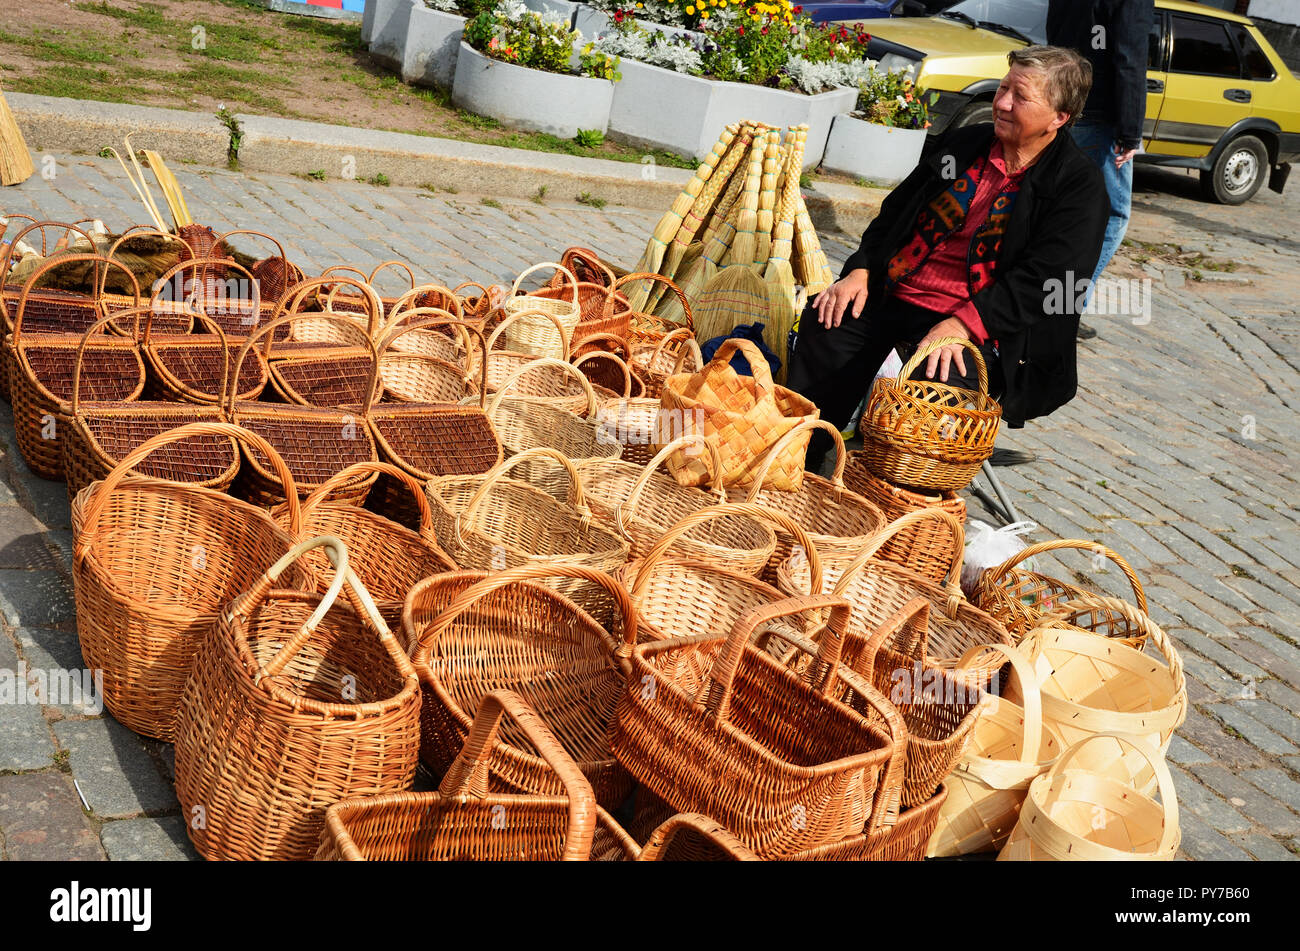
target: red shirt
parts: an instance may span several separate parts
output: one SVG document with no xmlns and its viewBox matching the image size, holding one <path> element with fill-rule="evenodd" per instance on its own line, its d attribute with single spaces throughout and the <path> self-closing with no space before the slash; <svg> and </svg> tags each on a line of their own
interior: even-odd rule
<svg viewBox="0 0 1300 951">
<path fill-rule="evenodd" d="M 988 335 L 978 311 L 971 300 L 968 279 L 968 251 L 971 238 L 986 221 L 993 202 L 1001 192 L 1018 190 L 1025 168 L 1012 175 L 1007 174 L 1000 141 L 995 139 L 989 153 L 989 159 L 979 180 L 962 228 L 941 241 L 926 258 L 923 264 L 894 287 L 893 294 L 903 301 L 934 311 L 956 317 L 966 326 L 976 343 L 987 342 Z"/>
</svg>

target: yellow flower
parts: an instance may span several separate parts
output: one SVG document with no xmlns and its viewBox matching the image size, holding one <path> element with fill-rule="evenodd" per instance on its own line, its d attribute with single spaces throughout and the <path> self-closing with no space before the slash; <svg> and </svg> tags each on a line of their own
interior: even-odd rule
<svg viewBox="0 0 1300 951">
<path fill-rule="evenodd" d="M 694 6 L 687 5 L 686 10 L 687 15 L 695 15 L 695 10 Z"/>
<path fill-rule="evenodd" d="M 703 10 L 700 15 L 701 20 L 707 20 L 709 15 L 707 10 Z"/>
</svg>

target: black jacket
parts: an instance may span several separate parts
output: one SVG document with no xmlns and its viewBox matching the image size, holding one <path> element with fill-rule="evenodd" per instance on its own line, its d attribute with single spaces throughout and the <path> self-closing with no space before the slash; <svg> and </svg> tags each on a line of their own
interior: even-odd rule
<svg viewBox="0 0 1300 951">
<path fill-rule="evenodd" d="M 1082 117 L 1115 125 L 1117 142 L 1125 148 L 1136 148 L 1141 142 L 1147 95 L 1146 83 L 1149 37 L 1154 19 L 1154 0 L 1050 0 L 1047 21 L 1047 39 L 1050 44 L 1075 49 L 1089 59 L 1093 69 L 1093 83 Z"/>
<path fill-rule="evenodd" d="M 1075 349 L 1082 290 L 1097 264 L 1110 208 L 1100 171 L 1062 130 L 1025 175 L 1004 236 L 994 282 L 972 298 L 990 337 L 997 340 L 1003 377 L 1002 416 L 1009 426 L 1019 428 L 1026 420 L 1049 414 L 1073 398 L 1077 388 Z M 888 260 L 911 238 L 918 212 L 992 146 L 993 134 L 990 123 L 958 128 L 891 193 L 864 234 L 859 249 L 846 261 L 840 277 L 859 267 L 869 270 L 868 300 L 862 317 L 866 320 L 884 299 Z"/>
</svg>

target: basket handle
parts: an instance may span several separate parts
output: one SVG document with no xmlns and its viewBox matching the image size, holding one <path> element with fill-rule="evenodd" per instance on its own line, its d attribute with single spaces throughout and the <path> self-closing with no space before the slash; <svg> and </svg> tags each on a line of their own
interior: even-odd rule
<svg viewBox="0 0 1300 951">
<path fill-rule="evenodd" d="M 847 587 L 852 577 L 867 564 L 891 538 L 918 523 L 935 519 L 948 527 L 954 536 L 955 548 L 945 589 L 948 596 L 947 615 L 954 618 L 959 605 L 965 599 L 959 584 L 964 548 L 964 532 L 962 524 L 952 515 L 938 508 L 927 508 L 907 513 L 885 527 L 858 554 L 844 570 L 835 588 L 836 593 L 842 593 Z"/>
<path fill-rule="evenodd" d="M 573 362 L 574 367 L 580 370 L 583 363 L 593 358 L 602 358 L 616 361 L 617 365 L 621 368 L 624 382 L 621 394 L 616 394 L 622 399 L 630 398 L 632 386 L 632 375 L 628 364 L 616 354 L 608 351 L 595 351 L 584 355 Z M 589 406 L 588 416 L 595 412 L 595 406 Z"/>
<path fill-rule="evenodd" d="M 414 496 L 419 516 L 419 534 L 426 542 L 434 540 L 431 519 L 431 512 L 423 485 L 399 467 L 386 462 L 365 460 L 351 465 L 330 477 L 313 491 L 301 504 L 302 517 L 306 519 L 314 509 L 341 487 L 346 485 L 360 474 L 374 472 L 388 475 L 398 480 Z"/>
<path fill-rule="evenodd" d="M 846 599 L 830 595 L 806 595 L 763 605 L 752 609 L 737 619 L 702 682 L 693 704 L 696 713 L 707 713 L 721 722 L 728 723 L 733 682 L 745 649 L 761 626 L 776 619 L 819 609 L 830 608 L 830 620 L 818 646 L 817 663 L 824 666 L 820 684 L 813 684 L 823 697 L 829 697 L 839 675 L 839 663 L 851 612 L 850 602 Z"/>
<path fill-rule="evenodd" d="M 569 504 L 582 518 L 590 518 L 590 512 L 586 506 L 580 476 L 570 459 L 558 451 L 548 447 L 533 447 L 508 458 L 485 474 L 481 484 L 470 498 L 462 512 L 455 517 L 454 528 L 457 539 L 461 540 L 460 527 L 462 520 L 470 520 L 490 490 L 506 473 L 521 463 L 544 458 L 559 462 L 569 475 L 571 482 Z"/>
<path fill-rule="evenodd" d="M 436 283 L 426 283 L 414 287 L 402 295 L 393 305 L 389 312 L 389 326 L 417 299 L 427 293 L 438 293 L 454 310 L 449 311 L 455 319 L 461 320 L 465 319 L 461 300 L 454 290 Z M 448 308 L 436 308 L 444 311 Z"/>
<path fill-rule="evenodd" d="M 650 362 L 652 366 L 657 362 L 665 347 L 671 342 L 680 338 L 681 345 L 677 357 L 676 372 L 680 372 L 684 364 L 684 354 L 690 350 L 693 345 L 697 361 L 697 371 L 703 367 L 704 361 L 693 331 L 686 327 L 681 327 L 666 334 L 658 341 L 653 350 Z"/>
<path fill-rule="evenodd" d="M 991 643 L 971 647 L 962 656 L 957 665 L 957 669 L 964 669 L 984 651 L 994 651 L 1000 653 L 1009 661 L 1021 688 L 1024 715 L 1023 720 L 1024 738 L 1019 762 L 1027 766 L 1037 765 L 1040 752 L 1043 726 L 1041 692 L 1029 662 L 1020 651 L 1008 645 Z"/>
<path fill-rule="evenodd" d="M 679 813 L 666 820 L 655 829 L 647 843 L 642 848 L 637 861 L 662 861 L 661 856 L 666 852 L 676 836 L 684 832 L 694 832 L 725 852 L 731 859 L 739 861 L 761 861 L 758 855 L 716 821 L 700 813 Z"/>
<path fill-rule="evenodd" d="M 625 518 L 633 515 L 646 487 L 660 465 L 671 455 L 680 450 L 692 445 L 702 446 L 710 453 L 713 473 L 722 472 L 722 462 L 715 442 L 697 433 L 688 433 L 675 439 L 663 447 L 646 465 L 638 476 L 627 496 L 616 506 L 614 515 L 616 524 L 619 530 L 625 537 L 629 537 L 625 524 Z M 726 494 L 719 481 L 711 490 L 718 496 L 718 505 L 727 504 Z"/>
<path fill-rule="evenodd" d="M 451 289 L 461 303 L 468 299 L 471 295 L 461 295 L 460 290 L 467 288 L 476 288 L 483 292 L 480 296 L 480 300 L 485 297 L 488 303 L 489 309 L 493 309 L 498 306 L 504 298 L 505 289 L 497 285 L 486 286 L 474 281 L 466 281 Z"/>
<path fill-rule="evenodd" d="M 618 290 L 622 285 L 639 280 L 657 281 L 665 284 L 674 293 L 682 307 L 685 317 L 685 328 L 693 328 L 693 316 L 690 304 L 686 296 L 679 286 L 669 278 L 661 274 L 650 272 L 636 272 L 619 279 L 612 285 L 605 303 L 605 316 L 613 316 L 613 300 Z"/>
<path fill-rule="evenodd" d="M 504 329 L 517 320 L 523 317 L 540 315 L 551 321 L 560 335 L 562 347 L 562 358 L 567 361 L 571 350 L 571 343 L 568 333 L 557 316 L 547 311 L 539 309 L 527 309 L 506 316 L 498 322 L 487 339 L 487 347 L 490 352 Z"/>
<path fill-rule="evenodd" d="M 914 597 L 881 624 L 867 639 L 853 669 L 865 679 L 872 682 L 877 654 L 886 641 L 902 634 L 902 642 L 897 652 L 911 659 L 924 659 L 927 651 L 930 602 L 925 597 Z"/>
<path fill-rule="evenodd" d="M 212 435 L 229 437 L 252 448 L 266 456 L 285 489 L 287 505 L 287 529 L 295 538 L 301 534 L 301 511 L 294 479 L 282 457 L 263 437 L 242 427 L 224 422 L 202 422 L 187 424 L 164 432 L 146 441 L 123 458 L 101 482 L 94 484 L 84 511 L 82 528 L 76 536 L 74 556 L 79 563 L 87 554 L 93 542 L 100 516 L 112 492 L 127 474 L 157 449 L 192 436 Z"/>
<path fill-rule="evenodd" d="M 377 275 L 387 269 L 404 270 L 409 278 L 411 289 L 416 288 L 416 278 L 411 268 L 405 262 L 394 259 L 379 264 L 372 270 L 366 279 L 367 284 L 373 286 Z"/>
<path fill-rule="evenodd" d="M 591 353 L 603 353 L 616 355 L 623 354 L 622 359 L 626 360 L 626 356 L 629 352 L 628 344 L 624 338 L 614 333 L 595 333 L 573 340 L 573 351 L 589 344 L 598 348 Z"/>
<path fill-rule="evenodd" d="M 519 292 L 520 286 L 524 278 L 535 271 L 545 268 L 553 268 L 557 274 L 562 274 L 567 277 L 573 293 L 572 302 L 575 311 L 580 309 L 578 294 L 578 281 L 572 272 L 562 264 L 555 262 L 545 262 L 531 266 L 519 275 L 513 284 L 507 299 L 515 297 Z"/>
<path fill-rule="evenodd" d="M 988 371 L 982 354 L 978 346 L 968 339 L 953 337 L 937 338 L 929 344 L 918 349 L 900 371 L 897 378 L 897 383 L 901 384 L 910 378 L 911 374 L 918 368 L 923 360 L 935 351 L 949 345 L 958 344 L 962 346 L 973 354 L 978 374 L 980 396 L 988 397 Z"/>
<path fill-rule="evenodd" d="M 248 301 L 252 318 L 252 325 L 255 326 L 260 316 L 260 284 L 250 272 L 233 260 L 217 258 L 192 258 L 182 261 L 170 268 L 153 283 L 148 305 L 152 308 L 157 307 L 160 301 L 160 295 L 171 283 L 173 278 L 188 269 L 196 270 L 196 277 L 191 281 L 189 294 L 185 289 L 185 279 L 181 276 L 180 281 L 181 298 L 178 303 L 191 304 L 194 311 L 206 310 L 207 300 L 202 301 L 203 307 L 192 303 L 195 295 L 203 293 L 203 282 L 212 263 L 220 263 L 227 271 L 234 270 L 240 272 L 244 275 L 253 296 Z"/>
<path fill-rule="evenodd" d="M 577 268 L 573 266 L 575 261 L 592 270 L 598 271 L 604 279 L 603 286 L 608 288 L 615 282 L 616 276 L 610 267 L 603 263 L 595 252 L 586 248 L 572 247 L 563 252 L 560 261 L 576 275 Z M 553 287 L 558 286 L 562 283 L 562 278 L 558 273 L 549 284 Z"/>
<path fill-rule="evenodd" d="M 562 360 L 546 357 L 532 361 L 516 370 L 498 389 L 487 409 L 488 418 L 495 421 L 495 415 L 508 390 L 526 374 L 532 370 L 544 366 L 554 366 L 560 368 L 578 380 L 587 399 L 587 410 L 585 415 L 589 417 L 596 412 L 597 402 L 594 390 L 589 380 L 573 365 Z"/>
<path fill-rule="evenodd" d="M 134 314 L 138 339 L 139 314 L 144 308 L 138 308 L 126 312 L 122 312 L 109 316 L 102 317 L 98 320 L 82 334 L 74 359 L 72 379 L 72 390 L 70 406 L 70 412 L 73 417 L 78 416 L 79 398 L 79 386 L 84 352 L 90 339 L 95 336 L 102 336 L 97 333 L 102 327 L 123 316 Z"/>
<path fill-rule="evenodd" d="M 496 744 L 501 718 L 508 713 L 540 753 L 542 759 L 555 771 L 564 787 L 569 801 L 569 820 L 562 861 L 585 861 L 589 859 L 597 820 L 596 800 L 589 782 L 540 717 L 515 692 L 502 690 L 487 694 L 481 699 L 464 746 L 446 773 L 439 787 L 439 792 L 446 797 L 482 798 L 487 795 L 489 766 Z"/>
<path fill-rule="evenodd" d="M 39 229 L 41 234 L 42 252 L 43 257 L 48 255 L 45 228 L 53 228 L 62 229 L 66 232 L 75 231 L 90 242 L 90 247 L 95 248 L 93 240 L 88 233 L 70 223 L 47 220 L 38 221 L 30 216 L 24 215 L 7 215 L 7 219 L 17 217 L 31 220 L 31 223 L 18 232 L 12 240 L 0 243 L 4 255 L 0 259 L 0 283 L 8 276 L 12 261 L 12 256 L 17 244 L 31 231 Z"/>
<path fill-rule="evenodd" d="M 337 290 L 343 286 L 355 287 L 360 291 L 366 305 L 366 333 L 373 338 L 377 334 L 383 314 L 383 305 L 378 296 L 370 286 L 364 282 L 345 277 L 330 278 L 323 275 L 320 277 L 308 279 L 288 288 L 277 304 L 272 316 L 272 320 L 288 315 L 296 315 L 310 292 L 318 288 L 327 287 Z"/>
<path fill-rule="evenodd" d="M 746 500 L 756 501 L 770 468 L 785 450 L 804 434 L 816 429 L 823 429 L 832 435 L 836 450 L 836 465 L 831 478 L 832 487 L 837 497 L 845 491 L 843 476 L 847 460 L 846 451 L 842 435 L 837 427 L 823 419 L 805 419 L 794 426 L 768 449 L 759 460 L 757 470 L 753 476 L 753 483 Z"/>
<path fill-rule="evenodd" d="M 1050 788 L 1053 780 L 1078 753 L 1085 746 L 1092 742 L 1103 739 L 1111 739 L 1127 745 L 1141 755 L 1153 769 L 1155 775 L 1164 813 L 1162 832 L 1157 851 L 1164 852 L 1172 849 L 1179 825 L 1179 811 L 1172 777 L 1162 755 L 1141 737 L 1117 732 L 1101 732 L 1086 737 L 1063 752 L 1048 774 L 1050 778 L 1047 784 Z M 1043 806 L 1048 807 L 1058 799 L 1059 793 L 1046 800 Z"/>
<path fill-rule="evenodd" d="M 12 346 L 17 349 L 21 333 L 21 327 L 30 293 L 34 289 L 35 284 L 44 273 L 58 266 L 78 261 L 95 261 L 97 273 L 100 265 L 117 267 L 127 274 L 130 279 L 133 290 L 134 304 L 138 307 L 140 303 L 139 285 L 133 273 L 121 262 L 110 260 L 98 254 L 71 254 L 47 259 L 35 269 L 24 286 L 19 298 L 19 302 L 12 329 Z"/>
<path fill-rule="evenodd" d="M 822 585 L 822 569 L 820 555 L 804 529 L 784 513 L 755 504 L 744 502 L 730 502 L 700 509 L 684 517 L 666 531 L 650 550 L 637 568 L 631 595 L 634 604 L 639 604 L 647 586 L 653 569 L 668 550 L 676 539 L 700 524 L 716 518 L 731 515 L 749 516 L 779 528 L 794 536 L 806 553 L 815 592 L 819 593 Z"/>
<path fill-rule="evenodd" d="M 174 234 L 152 226 L 144 225 L 136 225 L 120 235 L 109 247 L 105 256 L 110 259 L 125 242 L 132 238 L 152 235 L 165 238 L 180 244 L 182 249 L 181 256 L 189 253 L 192 260 L 193 256 L 187 244 Z M 103 281 L 99 283 L 97 290 L 97 296 L 102 297 L 105 292 L 105 284 L 108 272 L 105 272 Z"/>
<path fill-rule="evenodd" d="M 1184 670 L 1180 655 L 1165 632 L 1146 613 L 1122 600 L 1090 594 L 1085 597 L 1061 603 L 1049 617 L 1096 608 L 1100 608 L 1120 615 L 1134 628 L 1145 630 L 1148 636 L 1168 662 L 1169 670 L 1184 707 L 1186 703 Z"/>
<path fill-rule="evenodd" d="M 982 577 L 985 584 L 994 585 L 1012 569 L 1017 565 L 1036 555 L 1056 550 L 1073 549 L 1088 551 L 1101 555 L 1109 560 L 1119 568 L 1128 580 L 1134 594 L 1136 606 L 1144 613 L 1148 608 L 1143 587 L 1135 572 L 1127 561 L 1107 546 L 1095 541 L 1079 539 L 1058 539 L 1029 545 L 999 565 L 987 570 Z"/>
<path fill-rule="evenodd" d="M 214 247 L 230 246 L 225 239 L 235 235 L 250 235 L 266 239 L 276 246 L 280 258 L 288 262 L 287 254 L 282 244 L 275 238 L 263 232 L 247 229 L 234 229 L 218 236 Z"/>
<path fill-rule="evenodd" d="M 457 595 L 416 637 L 417 649 L 413 656 L 433 641 L 459 617 L 488 595 L 503 588 L 523 582 L 547 578 L 570 577 L 600 585 L 611 595 L 622 618 L 623 641 L 629 653 L 638 639 L 638 615 L 624 586 L 605 571 L 569 561 L 553 563 L 533 563 L 485 574 L 484 578 Z"/>
<path fill-rule="evenodd" d="M 737 338 L 728 338 L 719 347 L 710 363 L 716 363 L 720 366 L 728 366 L 732 354 L 738 350 L 749 364 L 758 392 L 756 399 L 769 402 L 775 402 L 775 386 L 768 363 L 756 345 L 750 341 Z"/>
<path fill-rule="evenodd" d="M 402 314 L 399 319 L 390 323 L 379 342 L 376 352 L 378 360 L 397 338 L 408 332 L 442 326 L 450 326 L 456 329 L 466 350 L 466 360 L 469 371 L 463 379 L 466 384 L 472 379 L 473 369 L 471 362 L 473 337 L 477 337 L 483 357 L 480 361 L 478 390 L 480 400 L 479 407 L 483 407 L 486 395 L 487 379 L 487 347 L 480 328 L 471 322 L 452 316 L 450 312 L 435 308 L 414 308 Z M 371 392 L 367 407 L 371 406 L 379 397 L 379 392 Z M 382 382 L 376 377 L 376 387 Z"/>
</svg>

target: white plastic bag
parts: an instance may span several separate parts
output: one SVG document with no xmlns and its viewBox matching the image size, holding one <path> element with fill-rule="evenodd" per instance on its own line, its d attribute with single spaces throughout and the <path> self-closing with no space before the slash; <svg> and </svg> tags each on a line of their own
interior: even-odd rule
<svg viewBox="0 0 1300 951">
<path fill-rule="evenodd" d="M 979 520 L 970 520 L 967 529 L 967 541 L 964 551 L 961 586 L 967 597 L 971 597 L 982 572 L 1002 563 L 1028 546 L 1023 536 L 1039 527 L 1035 523 L 1024 520 L 998 529 Z M 1024 563 L 1020 567 L 1033 570 Z"/>
</svg>

